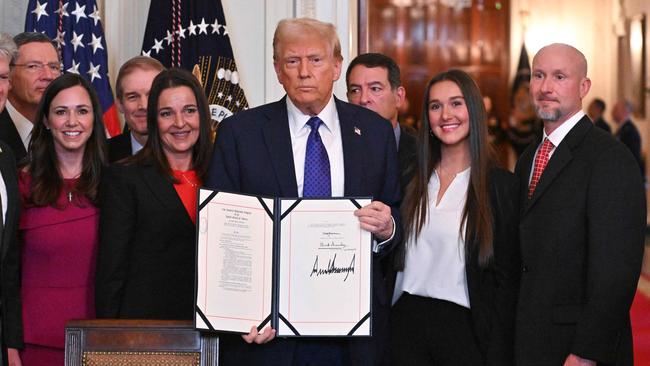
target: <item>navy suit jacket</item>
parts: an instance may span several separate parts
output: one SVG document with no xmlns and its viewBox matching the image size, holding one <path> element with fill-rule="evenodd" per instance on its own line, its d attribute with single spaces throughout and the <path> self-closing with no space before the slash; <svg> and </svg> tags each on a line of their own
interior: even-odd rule
<svg viewBox="0 0 650 366">
<path fill-rule="evenodd" d="M 279 101 L 237 113 L 220 124 L 206 186 L 219 190 L 226 190 L 250 194 L 286 197 L 298 196 L 286 101 L 285 97 Z M 394 134 L 389 122 L 370 110 L 334 99 L 339 117 L 344 158 L 344 195 L 349 196 L 369 196 L 390 206 L 396 223 L 396 231 L 394 239 L 383 245 L 374 258 L 382 257 L 392 250 L 393 243 L 398 242 L 401 236 L 398 209 L 400 197 L 398 164 Z M 387 346 L 389 299 L 384 278 L 377 260 L 373 268 L 373 338 L 344 340 L 347 362 L 351 365 L 373 365 L 383 361 L 378 355 Z M 296 342 L 303 342 L 292 339 L 276 339 L 264 345 L 248 345 L 238 337 L 222 337 L 222 365 L 256 364 L 273 365 L 286 365 L 291 363 Z"/>
<path fill-rule="evenodd" d="M 12 150 L 14 154 L 16 163 L 19 164 L 22 160 L 26 158 L 27 152 L 20 136 L 17 130 L 13 121 L 6 108 L 0 113 L 0 140 L 4 141 Z"/>
<path fill-rule="evenodd" d="M 0 307 L 1 311 L 0 328 L 3 349 L 2 356 L 6 357 L 4 347 L 23 348 L 22 310 L 20 298 L 20 259 L 21 250 L 17 238 L 17 233 L 19 218 L 20 195 L 18 189 L 16 163 L 11 149 L 4 142 L 0 142 L 0 169 L 7 191 L 7 209 L 6 216 L 0 231 Z"/>
<path fill-rule="evenodd" d="M 130 131 L 124 131 L 123 133 L 114 137 L 110 138 L 107 142 L 109 159 L 109 163 L 113 163 L 133 155 L 132 151 L 131 136 Z"/>
</svg>

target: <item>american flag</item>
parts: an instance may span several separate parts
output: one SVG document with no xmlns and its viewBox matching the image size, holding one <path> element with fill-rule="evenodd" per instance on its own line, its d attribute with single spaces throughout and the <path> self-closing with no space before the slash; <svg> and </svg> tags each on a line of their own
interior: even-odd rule
<svg viewBox="0 0 650 366">
<path fill-rule="evenodd" d="M 151 2 L 142 49 L 143 55 L 155 58 L 168 67 L 181 67 L 192 72 L 202 85 L 209 102 L 212 119 L 216 123 L 229 116 L 248 107 L 244 91 L 239 82 L 240 78 L 234 58 L 222 5 L 220 0 L 156 0 Z"/>
<path fill-rule="evenodd" d="M 46 34 L 57 43 L 63 64 L 63 71 L 75 73 L 82 75 L 91 81 L 97 92 L 102 107 L 105 126 L 109 136 L 115 136 L 121 133 L 120 123 L 118 117 L 108 76 L 107 50 L 100 15 L 95 0 L 64 1 L 60 0 L 29 0 L 24 31 L 34 31 Z"/>
</svg>

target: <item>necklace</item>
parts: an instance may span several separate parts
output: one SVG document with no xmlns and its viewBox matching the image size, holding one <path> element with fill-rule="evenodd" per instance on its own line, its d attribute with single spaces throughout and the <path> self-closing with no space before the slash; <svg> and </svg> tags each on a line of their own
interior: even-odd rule
<svg viewBox="0 0 650 366">
<path fill-rule="evenodd" d="M 452 178 L 452 179 L 456 177 L 458 173 L 449 173 L 444 170 L 440 165 L 436 171 L 437 171 L 439 176 L 447 176 Z"/>
<path fill-rule="evenodd" d="M 197 188 L 198 187 L 198 183 L 193 182 L 188 178 L 185 176 L 185 172 L 179 172 L 182 179 L 187 183 L 193 188 Z"/>
</svg>

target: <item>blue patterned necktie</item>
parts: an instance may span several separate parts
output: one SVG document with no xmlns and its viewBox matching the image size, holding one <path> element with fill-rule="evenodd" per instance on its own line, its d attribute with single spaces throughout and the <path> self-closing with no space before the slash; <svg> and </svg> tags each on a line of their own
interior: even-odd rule
<svg viewBox="0 0 650 366">
<path fill-rule="evenodd" d="M 303 197 L 331 197 L 331 182 L 330 167 L 328 155 L 318 130 L 323 121 L 316 116 L 310 118 L 307 123 L 311 129 L 307 142 L 306 149 L 304 170 L 303 193 Z"/>
</svg>

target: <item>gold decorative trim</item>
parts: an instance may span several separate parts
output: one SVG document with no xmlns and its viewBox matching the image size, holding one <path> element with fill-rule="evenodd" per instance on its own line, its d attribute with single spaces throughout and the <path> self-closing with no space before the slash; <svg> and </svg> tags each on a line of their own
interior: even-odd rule
<svg viewBox="0 0 650 366">
<path fill-rule="evenodd" d="M 82 365 L 87 366 L 103 366 L 119 364 L 125 366 L 141 366 L 145 365 L 154 366 L 200 366 L 200 353 L 196 352 L 118 352 L 96 351 L 85 351 L 83 355 Z"/>
</svg>

